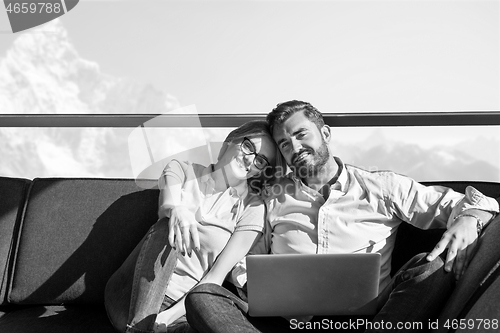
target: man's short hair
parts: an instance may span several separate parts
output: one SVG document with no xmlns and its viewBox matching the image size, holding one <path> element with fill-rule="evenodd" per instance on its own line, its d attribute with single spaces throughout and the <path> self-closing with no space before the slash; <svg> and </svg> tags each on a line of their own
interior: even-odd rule
<svg viewBox="0 0 500 333">
<path fill-rule="evenodd" d="M 283 123 L 294 114 L 298 112 L 302 111 L 305 117 L 312 122 L 315 123 L 319 130 L 325 125 L 323 117 L 321 113 L 314 107 L 309 103 L 301 101 L 295 100 L 284 102 L 279 104 L 267 115 L 266 119 L 269 125 L 271 133 L 273 133 L 274 128 L 279 125 Z"/>
</svg>

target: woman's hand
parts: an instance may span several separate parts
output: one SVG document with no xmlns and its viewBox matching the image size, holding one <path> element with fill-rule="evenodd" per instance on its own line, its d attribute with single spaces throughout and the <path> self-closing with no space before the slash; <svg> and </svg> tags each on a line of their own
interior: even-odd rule
<svg viewBox="0 0 500 333">
<path fill-rule="evenodd" d="M 167 327 L 170 325 L 182 316 L 186 314 L 185 309 L 184 296 L 178 302 L 168 309 L 158 313 L 156 317 L 154 329 L 154 333 L 163 332 L 167 332 Z"/>
<path fill-rule="evenodd" d="M 162 323 L 155 323 L 153 330 L 154 333 L 166 333 L 167 331 L 167 325 L 166 325 Z"/>
<path fill-rule="evenodd" d="M 187 253 L 190 258 L 193 248 L 197 251 L 200 249 L 200 243 L 198 231 L 198 222 L 195 218 L 194 213 L 184 206 L 177 206 L 171 209 L 171 216 L 169 220 L 169 242 L 171 247 L 179 251 L 184 255 Z"/>
</svg>

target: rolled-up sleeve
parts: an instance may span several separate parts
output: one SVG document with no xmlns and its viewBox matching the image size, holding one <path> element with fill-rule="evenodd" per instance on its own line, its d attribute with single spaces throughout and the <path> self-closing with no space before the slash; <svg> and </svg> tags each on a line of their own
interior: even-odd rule
<svg viewBox="0 0 500 333">
<path fill-rule="evenodd" d="M 456 205 L 452 211 L 448 220 L 447 226 L 449 226 L 456 217 L 462 213 L 467 210 L 474 209 L 478 209 L 494 213 L 499 213 L 499 204 L 497 200 L 493 198 L 486 196 L 472 186 L 468 186 L 465 191 L 465 194 L 461 201 Z"/>
<path fill-rule="evenodd" d="M 388 180 L 388 184 L 392 184 L 387 189 L 387 195 L 389 202 L 397 216 L 402 220 L 422 229 L 441 228 L 445 228 L 453 221 L 456 216 L 469 209 L 478 209 L 491 212 L 499 212 L 499 207 L 498 202 L 494 199 L 484 195 L 476 189 L 470 186 L 466 190 L 464 194 L 455 191 L 450 188 L 442 186 L 425 186 L 410 178 L 392 173 Z"/>
<path fill-rule="evenodd" d="M 252 230 L 260 232 L 263 232 L 266 211 L 265 206 L 262 200 L 256 196 L 252 196 L 250 199 L 246 198 L 245 200 L 249 200 L 249 202 L 245 202 L 245 206 L 242 213 L 237 222 L 235 227 L 235 231 Z"/>
<path fill-rule="evenodd" d="M 158 213 L 161 218 L 161 213 L 162 208 L 166 217 L 170 218 L 171 214 L 171 206 L 175 206 L 181 198 L 180 189 L 185 180 L 186 176 L 183 168 L 180 161 L 173 160 L 167 164 L 158 180 L 158 186 L 160 191 L 159 198 L 159 204 Z M 187 166 L 183 167 L 186 168 Z"/>
</svg>

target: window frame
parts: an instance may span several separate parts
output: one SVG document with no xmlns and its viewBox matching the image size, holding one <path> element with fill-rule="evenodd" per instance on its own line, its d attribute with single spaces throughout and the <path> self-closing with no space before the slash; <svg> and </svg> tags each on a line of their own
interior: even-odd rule
<svg viewBox="0 0 500 333">
<path fill-rule="evenodd" d="M 0 127 L 139 127 L 155 117 L 155 123 L 148 123 L 148 126 L 161 127 L 193 127 L 193 120 L 198 119 L 202 127 L 236 127 L 250 120 L 265 119 L 265 114 L 200 114 L 196 115 L 182 114 L 0 114 Z M 325 123 L 332 127 L 416 126 L 481 126 L 500 125 L 500 111 L 470 111 L 464 112 L 460 111 L 442 112 L 374 112 L 352 113 L 323 113 Z"/>
</svg>

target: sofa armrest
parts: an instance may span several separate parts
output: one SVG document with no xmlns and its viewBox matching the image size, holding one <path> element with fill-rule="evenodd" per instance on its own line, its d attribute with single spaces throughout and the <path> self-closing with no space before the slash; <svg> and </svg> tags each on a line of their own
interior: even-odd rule
<svg viewBox="0 0 500 333">
<path fill-rule="evenodd" d="M 497 216 L 485 229 L 479 240 L 477 251 L 464 274 L 457 284 L 456 288 L 448 301 L 441 314 L 439 320 L 440 324 L 444 323 L 449 319 L 453 319 L 468 316 L 469 308 L 471 312 L 476 306 L 476 302 L 481 299 L 493 295 L 498 296 L 500 279 L 494 274 L 494 269 L 500 262 L 500 242 L 498 242 L 500 235 L 500 216 Z M 496 301 L 490 304 L 492 308 L 491 310 L 500 313 L 500 307 Z M 446 331 L 444 327 L 440 327 L 442 332 Z M 487 289 L 484 296 L 482 294 L 485 290 L 482 289 Z M 493 281 L 487 280 L 493 277 Z"/>
<path fill-rule="evenodd" d="M 7 301 L 8 282 L 11 274 L 12 260 L 14 256 L 13 249 L 18 236 L 19 226 L 25 203 L 27 192 L 31 182 L 30 180 L 17 178 L 0 177 L 0 197 L 2 200 L 0 206 L 0 306 L 5 305 Z"/>
</svg>

